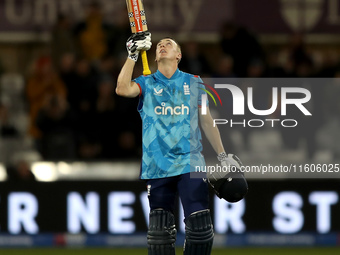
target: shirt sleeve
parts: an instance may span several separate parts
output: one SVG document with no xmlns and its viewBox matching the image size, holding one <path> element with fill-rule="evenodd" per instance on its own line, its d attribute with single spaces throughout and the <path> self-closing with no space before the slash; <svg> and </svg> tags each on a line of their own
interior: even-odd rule
<svg viewBox="0 0 340 255">
<path fill-rule="evenodd" d="M 140 92 L 139 96 L 145 95 L 144 94 L 146 90 L 145 81 L 145 76 L 141 75 L 142 76 L 137 77 L 139 78 L 133 79 L 134 83 L 135 81 L 138 86 L 139 86 Z"/>
</svg>

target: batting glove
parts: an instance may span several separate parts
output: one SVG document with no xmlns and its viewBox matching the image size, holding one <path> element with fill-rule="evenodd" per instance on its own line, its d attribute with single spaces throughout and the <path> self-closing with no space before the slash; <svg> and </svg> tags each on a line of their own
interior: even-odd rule
<svg viewBox="0 0 340 255">
<path fill-rule="evenodd" d="M 226 166 L 227 167 L 231 165 L 232 166 L 234 166 L 240 170 L 243 165 L 241 161 L 236 155 L 232 154 L 228 154 L 228 156 L 224 151 L 217 156 L 217 159 L 220 161 L 222 166 Z"/>
<path fill-rule="evenodd" d="M 128 38 L 126 45 L 128 53 L 128 57 L 136 62 L 138 59 L 139 52 L 142 50 L 146 51 L 150 49 L 152 45 L 151 40 L 151 33 L 149 32 L 141 32 L 134 34 Z"/>
</svg>

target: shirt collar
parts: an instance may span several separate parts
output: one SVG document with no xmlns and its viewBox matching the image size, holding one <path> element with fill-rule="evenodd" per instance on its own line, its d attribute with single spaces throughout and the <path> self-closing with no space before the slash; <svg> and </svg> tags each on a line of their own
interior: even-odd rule
<svg viewBox="0 0 340 255">
<path fill-rule="evenodd" d="M 163 80 L 165 79 L 166 80 L 173 80 L 179 77 L 180 73 L 180 70 L 177 68 L 175 72 L 170 79 L 165 76 L 158 70 L 157 69 L 156 75 L 157 77 Z"/>
</svg>

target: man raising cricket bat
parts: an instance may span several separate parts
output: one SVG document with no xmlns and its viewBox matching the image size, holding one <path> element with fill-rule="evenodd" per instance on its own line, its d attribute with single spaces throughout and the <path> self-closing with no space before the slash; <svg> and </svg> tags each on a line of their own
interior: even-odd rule
<svg viewBox="0 0 340 255">
<path fill-rule="evenodd" d="M 150 216 L 147 238 L 149 255 L 175 255 L 176 232 L 174 214 L 176 196 L 179 195 L 184 210 L 185 222 L 185 234 L 184 255 L 211 255 L 214 233 L 209 207 L 208 184 L 201 178 L 194 178 L 189 174 L 194 171 L 196 166 L 205 166 L 205 161 L 202 155 L 201 133 L 198 124 L 198 119 L 207 138 L 216 152 L 219 161 L 225 166 L 232 165 L 240 168 L 240 162 L 236 156 L 231 154 L 226 155 L 219 133 L 218 128 L 213 126 L 213 121 L 208 106 L 206 115 L 201 115 L 201 95 L 205 93 L 200 87 L 204 88 L 199 77 L 180 71 L 178 65 L 182 56 L 180 47 L 177 42 L 169 38 L 164 38 L 158 42 L 156 49 L 157 72 L 147 76 L 140 76 L 132 81 L 132 73 L 140 51 L 148 51 L 151 47 L 151 35 L 148 31 L 131 35 L 127 42 L 128 57 L 119 74 L 116 91 L 118 95 L 126 97 L 139 97 L 138 109 L 143 123 L 143 152 L 140 178 L 146 181 L 150 208 Z M 235 173 L 227 178 L 225 173 L 218 173 L 208 177 L 208 181 L 220 197 L 235 202 L 243 198 L 247 190 L 247 184 L 242 173 Z"/>
</svg>

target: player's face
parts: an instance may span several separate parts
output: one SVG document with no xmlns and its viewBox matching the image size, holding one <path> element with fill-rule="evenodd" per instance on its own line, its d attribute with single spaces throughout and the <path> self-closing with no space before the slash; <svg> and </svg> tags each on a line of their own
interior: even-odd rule
<svg viewBox="0 0 340 255">
<path fill-rule="evenodd" d="M 157 44 L 156 53 L 156 62 L 158 62 L 163 59 L 172 59 L 177 61 L 181 58 L 181 54 L 178 49 L 178 46 L 176 42 L 170 39 L 163 39 Z"/>
</svg>

